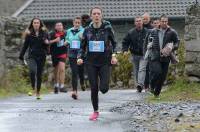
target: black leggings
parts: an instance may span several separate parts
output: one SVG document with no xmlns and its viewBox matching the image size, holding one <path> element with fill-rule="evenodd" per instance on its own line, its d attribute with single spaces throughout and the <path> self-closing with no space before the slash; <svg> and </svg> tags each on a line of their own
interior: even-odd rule
<svg viewBox="0 0 200 132">
<path fill-rule="evenodd" d="M 100 90 L 104 95 L 107 91 L 108 93 L 109 87 L 110 70 L 110 65 L 96 66 L 88 64 L 87 67 L 88 76 L 90 84 L 91 90 L 91 99 L 94 111 L 97 111 L 98 109 L 98 94 L 99 88 Z"/>
<path fill-rule="evenodd" d="M 83 64 L 81 65 L 77 65 L 77 59 L 75 58 L 69 58 L 70 67 L 72 72 L 72 83 L 73 91 L 77 91 L 78 79 L 78 75 L 79 77 L 81 86 L 82 85 L 84 85 L 84 65 Z"/>
<path fill-rule="evenodd" d="M 46 57 L 40 57 L 36 58 L 30 58 L 29 61 L 29 68 L 31 83 L 33 89 L 34 91 L 35 87 L 35 86 L 37 82 L 37 92 L 40 92 L 42 80 L 42 76 L 43 70 L 45 63 L 45 61 Z"/>
</svg>

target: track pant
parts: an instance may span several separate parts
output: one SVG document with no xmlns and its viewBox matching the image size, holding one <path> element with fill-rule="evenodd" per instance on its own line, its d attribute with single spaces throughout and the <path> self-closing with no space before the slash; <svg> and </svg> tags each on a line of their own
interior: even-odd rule
<svg viewBox="0 0 200 132">
<path fill-rule="evenodd" d="M 70 67 L 72 72 L 72 83 L 73 91 L 77 91 L 78 81 L 78 75 L 79 77 L 81 86 L 82 85 L 84 85 L 84 65 L 83 64 L 81 65 L 77 65 L 77 59 L 75 58 L 69 58 Z"/>
<path fill-rule="evenodd" d="M 29 65 L 28 63 L 30 76 L 31 81 L 31 85 L 34 91 L 35 87 L 36 84 L 37 92 L 40 92 L 42 80 L 42 76 L 43 70 L 45 63 L 46 57 L 38 57 L 36 58 L 29 58 Z"/>
</svg>

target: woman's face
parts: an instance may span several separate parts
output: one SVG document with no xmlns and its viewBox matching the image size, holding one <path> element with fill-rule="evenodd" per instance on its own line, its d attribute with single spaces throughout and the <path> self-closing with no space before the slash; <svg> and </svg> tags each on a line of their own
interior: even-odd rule
<svg viewBox="0 0 200 132">
<path fill-rule="evenodd" d="M 62 32 L 64 28 L 63 29 L 63 24 L 59 22 L 60 23 L 56 23 L 55 27 L 56 31 Z"/>
<path fill-rule="evenodd" d="M 73 22 L 73 24 L 75 28 L 79 28 L 81 25 L 81 20 L 79 19 L 75 19 Z"/>
<path fill-rule="evenodd" d="M 102 18 L 102 13 L 100 9 L 93 9 L 91 13 L 91 17 L 93 22 L 96 23 L 97 23 L 101 22 Z"/>
<path fill-rule="evenodd" d="M 40 23 L 41 25 L 40 20 L 36 19 L 34 19 L 32 25 L 33 25 L 33 29 L 36 31 L 38 31 L 40 27 Z"/>
</svg>

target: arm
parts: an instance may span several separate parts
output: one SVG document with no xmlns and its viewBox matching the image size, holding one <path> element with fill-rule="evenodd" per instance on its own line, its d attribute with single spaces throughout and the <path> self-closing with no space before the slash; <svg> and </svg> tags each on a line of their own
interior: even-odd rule
<svg viewBox="0 0 200 132">
<path fill-rule="evenodd" d="M 172 36 L 172 40 L 174 45 L 172 46 L 174 47 L 173 50 L 177 50 L 179 46 L 180 40 L 179 40 L 177 32 L 174 30 Z"/>
<path fill-rule="evenodd" d="M 68 44 L 70 43 L 69 36 L 70 32 L 69 28 L 66 33 L 65 41 L 66 40 L 65 42 Z"/>
<path fill-rule="evenodd" d="M 81 47 L 79 51 L 78 52 L 77 58 L 82 58 L 84 55 L 86 51 L 87 44 L 88 42 L 87 37 L 86 33 L 87 35 L 87 30 L 84 30 L 81 41 Z"/>
<path fill-rule="evenodd" d="M 122 50 L 123 52 L 127 52 L 130 45 L 130 40 L 131 42 L 130 37 L 129 31 L 126 36 L 124 38 L 122 42 Z"/>
<path fill-rule="evenodd" d="M 29 46 L 29 36 L 26 36 L 24 43 L 24 44 L 20 53 L 19 59 L 22 60 L 24 59 L 24 55 L 26 51 Z"/>
<path fill-rule="evenodd" d="M 115 53 L 117 51 L 115 51 L 117 43 L 114 36 L 114 33 L 111 27 L 109 30 L 109 40 L 111 41 L 112 47 L 112 52 Z"/>
</svg>

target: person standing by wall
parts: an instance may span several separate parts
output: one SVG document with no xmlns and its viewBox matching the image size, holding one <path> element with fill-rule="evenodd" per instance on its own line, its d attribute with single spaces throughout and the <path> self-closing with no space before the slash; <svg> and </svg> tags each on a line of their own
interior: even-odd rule
<svg viewBox="0 0 200 132">
<path fill-rule="evenodd" d="M 146 68 L 147 62 L 148 61 L 144 60 L 144 50 L 143 52 L 144 46 L 143 48 L 144 41 L 146 37 L 148 34 L 148 29 L 144 28 L 143 25 L 142 17 L 136 17 L 135 20 L 135 28 L 132 28 L 127 34 L 124 38 L 122 42 L 122 51 L 126 54 L 127 54 L 129 49 L 132 54 L 134 67 L 133 72 L 134 70 L 135 81 L 137 86 L 136 87 L 138 92 L 142 92 L 143 86 L 144 88 L 144 84 L 146 73 Z"/>
<path fill-rule="evenodd" d="M 178 37 L 177 32 L 168 25 L 168 17 L 164 15 L 163 14 L 160 18 L 160 28 L 154 28 L 150 34 L 149 37 L 151 38 L 152 42 L 151 53 L 148 58 L 149 59 L 150 77 L 150 85 L 151 91 L 157 99 L 158 98 L 159 98 L 160 93 L 165 80 L 166 80 L 169 65 L 170 61 L 170 54 L 174 51 L 178 49 L 179 41 Z"/>
</svg>

